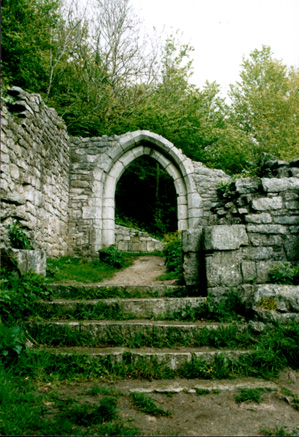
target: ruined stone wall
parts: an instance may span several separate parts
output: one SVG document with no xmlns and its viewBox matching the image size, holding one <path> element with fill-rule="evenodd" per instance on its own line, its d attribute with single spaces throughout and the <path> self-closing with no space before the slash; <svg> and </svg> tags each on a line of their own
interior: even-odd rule
<svg viewBox="0 0 299 437">
<path fill-rule="evenodd" d="M 197 225 L 199 226 L 212 225 L 218 223 L 218 216 L 215 210 L 219 202 L 219 198 L 217 192 L 218 188 L 220 184 L 229 184 L 231 181 L 231 177 L 227 175 L 224 171 L 217 169 L 212 169 L 208 168 L 200 162 L 193 162 L 194 168 L 194 173 L 193 178 L 195 182 L 196 189 L 201 199 L 202 213 Z"/>
<path fill-rule="evenodd" d="M 33 244 L 36 249 L 43 249 L 51 256 L 61 256 L 67 254 L 67 223 L 69 188 L 69 138 L 63 121 L 57 114 L 55 110 L 47 107 L 39 95 L 30 94 L 16 87 L 9 89 L 6 105 L 2 106 L 1 126 L 1 247 L 5 248 L 9 246 L 7 226 L 17 219 L 33 240 Z"/>
<path fill-rule="evenodd" d="M 148 233 L 139 230 L 118 225 L 115 225 L 115 243 L 118 248 L 123 251 L 128 252 L 141 252 L 148 253 L 156 251 L 163 252 L 163 244 L 161 241 L 151 237 Z"/>
<path fill-rule="evenodd" d="M 200 227 L 196 230 L 185 231 L 183 235 L 183 247 L 185 254 L 185 274 L 187 281 L 190 285 L 195 285 L 194 280 L 198 277 L 197 285 L 201 293 L 210 295 L 217 299 L 227 294 L 232 287 L 240 292 L 246 300 L 259 299 L 263 289 L 269 295 L 269 290 L 261 285 L 269 281 L 269 270 L 280 263 L 298 264 L 299 260 L 299 158 L 289 163 L 273 159 L 265 163 L 261 170 L 263 177 L 241 179 L 218 186 L 218 203 L 212 207 L 210 218 L 214 225 Z M 204 271 L 205 278 L 197 274 Z"/>
</svg>

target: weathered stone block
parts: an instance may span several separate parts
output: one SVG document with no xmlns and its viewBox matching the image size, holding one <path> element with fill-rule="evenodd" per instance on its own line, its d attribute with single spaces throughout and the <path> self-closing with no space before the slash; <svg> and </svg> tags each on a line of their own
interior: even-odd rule
<svg viewBox="0 0 299 437">
<path fill-rule="evenodd" d="M 16 260 L 20 271 L 23 274 L 32 271 L 38 274 L 46 275 L 46 252 L 41 250 L 32 250 L 10 249 L 6 249 L 3 253 L 10 258 Z"/>
<path fill-rule="evenodd" d="M 236 286 L 242 283 L 241 266 L 241 262 L 240 255 L 237 250 L 230 252 L 216 252 L 210 255 L 206 256 L 206 265 L 207 285 L 208 287 L 231 286 Z"/>
<path fill-rule="evenodd" d="M 268 213 L 263 213 L 259 214 L 249 214 L 245 216 L 245 218 L 246 222 L 250 223 L 261 224 L 268 224 L 272 222 L 272 218 L 270 214 Z"/>
<path fill-rule="evenodd" d="M 247 232 L 250 233 L 270 234 L 286 234 L 287 232 L 286 228 L 285 227 L 281 225 L 275 225 L 271 224 L 265 225 L 267 224 L 263 225 L 247 225 Z"/>
<path fill-rule="evenodd" d="M 248 237 L 246 231 L 245 225 L 220 225 L 218 226 L 208 226 L 204 228 L 204 246 L 205 250 L 237 250 L 240 246 L 248 244 Z"/>
<path fill-rule="evenodd" d="M 197 252 L 202 249 L 203 228 L 204 227 L 198 227 L 200 228 L 196 229 L 183 230 L 181 236 L 182 234 L 182 246 L 183 252 Z"/>
<path fill-rule="evenodd" d="M 268 178 L 263 178 L 261 179 L 263 188 L 265 192 L 280 192 L 290 190 L 295 190 L 299 188 L 299 179 L 297 178 L 292 177 L 290 178 L 278 179 L 274 178 L 266 179 Z"/>
<path fill-rule="evenodd" d="M 243 277 L 243 282 L 246 283 L 247 283 L 256 279 L 257 274 L 256 269 L 256 263 L 253 261 L 243 261 L 241 265 L 241 269 Z"/>
<path fill-rule="evenodd" d="M 269 279 L 269 271 L 274 268 L 275 262 L 274 260 L 268 260 L 266 261 L 258 261 L 256 262 L 257 278 L 257 283 L 266 283 Z"/>
<path fill-rule="evenodd" d="M 267 302 L 271 302 L 273 307 L 276 311 L 285 313 L 286 312 L 290 312 L 299 313 L 299 286 L 282 285 L 274 284 L 264 284 L 262 285 L 258 285 L 255 287 L 254 298 L 254 302 L 255 308 L 263 308 L 267 309 Z"/>
<path fill-rule="evenodd" d="M 263 210 L 273 210 L 282 209 L 283 207 L 283 202 L 281 197 L 274 197 L 270 198 L 262 198 L 254 199 L 252 202 L 252 208 L 258 211 Z"/>
<path fill-rule="evenodd" d="M 240 178 L 235 181 L 236 192 L 240 194 L 245 194 L 252 193 L 257 191 L 259 187 L 259 182 L 257 179 L 247 178 Z"/>
<path fill-rule="evenodd" d="M 284 247 L 285 251 L 287 255 L 287 259 L 290 261 L 295 261 L 299 260 L 299 235 L 293 234 L 295 235 L 288 235 L 285 240 Z"/>
</svg>

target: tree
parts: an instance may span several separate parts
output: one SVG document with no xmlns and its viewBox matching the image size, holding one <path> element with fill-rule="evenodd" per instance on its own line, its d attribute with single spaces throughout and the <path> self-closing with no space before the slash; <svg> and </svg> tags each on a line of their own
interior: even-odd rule
<svg viewBox="0 0 299 437">
<path fill-rule="evenodd" d="M 250 55 L 249 59 L 243 59 L 241 76 L 241 81 L 231 87 L 229 95 L 232 101 L 230 113 L 230 124 L 244 133 L 243 141 L 243 147 L 250 149 L 251 159 L 256 162 L 263 151 L 284 159 L 292 159 L 299 155 L 299 70 L 289 69 L 279 61 L 273 58 L 271 48 L 264 45 L 261 50 L 254 50 Z"/>
<path fill-rule="evenodd" d="M 36 92 L 46 91 L 47 87 L 47 70 L 49 58 L 49 54 L 51 47 L 54 43 L 51 39 L 51 30 L 56 28 L 59 18 L 59 8 L 60 4 L 59 0 L 3 0 L 2 5 L 2 79 L 5 85 L 10 84 L 17 85 L 24 88 L 29 91 Z"/>
</svg>

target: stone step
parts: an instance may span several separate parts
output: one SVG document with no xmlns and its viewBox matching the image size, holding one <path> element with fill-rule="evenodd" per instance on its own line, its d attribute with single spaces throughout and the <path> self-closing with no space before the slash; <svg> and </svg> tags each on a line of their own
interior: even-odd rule
<svg viewBox="0 0 299 437">
<path fill-rule="evenodd" d="M 173 393 L 173 394 L 182 392 L 189 393 L 195 393 L 201 390 L 206 390 L 210 392 L 217 391 L 223 392 L 226 391 L 237 391 L 241 389 L 254 389 L 277 390 L 278 386 L 275 382 L 251 377 L 247 377 L 245 378 L 238 378 L 231 380 L 212 380 L 190 379 L 161 380 L 143 381 L 134 380 L 134 387 L 132 387 L 131 381 L 118 381 L 113 384 L 113 389 L 126 393 L 134 392 L 145 393 Z M 107 384 L 107 388 L 111 388 L 111 384 Z"/>
<path fill-rule="evenodd" d="M 209 335 L 211 330 L 228 329 L 231 327 L 236 330 L 242 329 L 244 325 L 234 328 L 232 324 L 216 322 L 190 322 L 168 321 L 160 321 L 136 319 L 130 320 L 115 321 L 109 320 L 102 320 L 42 321 L 33 321 L 27 322 L 26 327 L 29 333 L 38 343 L 47 345 L 98 346 L 110 345 L 121 346 L 137 345 L 142 347 L 142 343 L 149 344 L 169 345 L 171 344 L 182 345 L 186 343 L 190 345 L 204 336 Z"/>
<path fill-rule="evenodd" d="M 47 288 L 52 292 L 55 298 L 59 298 L 82 299 L 91 299 L 109 298 L 120 297 L 124 298 L 147 297 L 161 297 L 169 294 L 172 296 L 181 296 L 187 293 L 185 286 L 173 285 L 112 285 L 104 285 L 100 283 L 94 284 L 76 284 L 59 283 L 55 284 L 47 284 Z"/>
<path fill-rule="evenodd" d="M 99 348 L 81 347 L 60 347 L 56 348 L 42 348 L 37 350 L 52 354 L 65 355 L 78 354 L 87 355 L 95 359 L 109 358 L 112 363 L 121 363 L 123 360 L 128 361 L 128 354 L 130 354 L 130 362 L 135 362 L 141 359 L 146 362 L 150 362 L 155 358 L 159 364 L 162 363 L 173 370 L 177 370 L 181 366 L 189 362 L 193 359 L 204 361 L 208 364 L 212 364 L 217 356 L 222 356 L 226 359 L 234 362 L 238 361 L 241 356 L 252 353 L 250 350 L 215 349 L 206 347 L 196 348 L 179 347 L 175 348 L 142 348 L 134 349 L 122 347 Z"/>
<path fill-rule="evenodd" d="M 159 298 L 112 299 L 82 300 L 68 300 L 64 299 L 48 301 L 41 301 L 37 304 L 40 306 L 40 313 L 44 319 L 51 317 L 62 319 L 72 317 L 72 315 L 80 314 L 80 319 L 92 318 L 102 319 L 101 315 L 106 315 L 109 310 L 113 318 L 117 318 L 117 314 L 124 315 L 132 315 L 136 318 L 150 319 L 153 318 L 164 318 L 168 314 L 173 314 L 179 311 L 183 311 L 187 312 L 204 306 L 206 302 L 206 298 L 200 297 L 174 298 L 164 298 Z"/>
</svg>

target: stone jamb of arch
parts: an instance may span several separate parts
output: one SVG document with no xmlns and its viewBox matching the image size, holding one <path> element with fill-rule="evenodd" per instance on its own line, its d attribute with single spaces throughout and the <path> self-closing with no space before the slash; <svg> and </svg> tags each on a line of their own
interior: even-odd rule
<svg viewBox="0 0 299 437">
<path fill-rule="evenodd" d="M 188 158 L 170 142 L 159 135 L 146 131 L 138 131 L 120 136 L 114 147 L 107 151 L 107 159 L 103 168 L 102 181 L 102 205 L 98 204 L 98 208 L 102 208 L 102 214 L 97 214 L 97 217 L 102 216 L 101 231 L 101 238 L 95 239 L 95 252 L 101 248 L 115 243 L 115 192 L 117 184 L 122 175 L 131 163 L 136 159 L 142 156 L 147 155 L 158 161 L 173 179 L 177 197 L 178 230 L 182 230 L 194 228 L 202 214 L 201 209 L 201 200 L 194 183 L 192 175 L 194 171 L 192 161 Z M 99 170 L 96 165 L 95 171 Z M 97 198 L 99 194 L 94 193 Z"/>
</svg>

